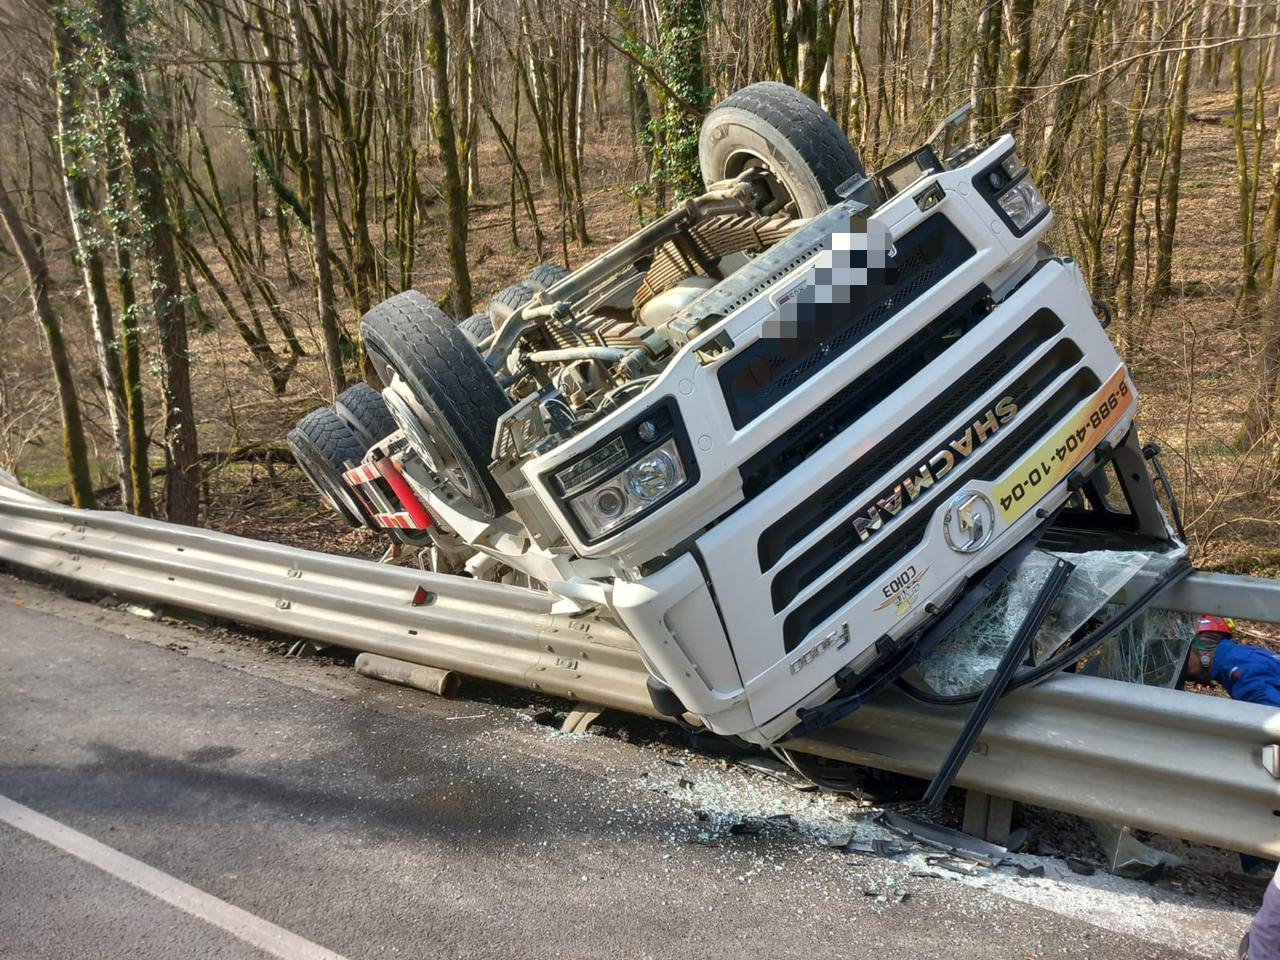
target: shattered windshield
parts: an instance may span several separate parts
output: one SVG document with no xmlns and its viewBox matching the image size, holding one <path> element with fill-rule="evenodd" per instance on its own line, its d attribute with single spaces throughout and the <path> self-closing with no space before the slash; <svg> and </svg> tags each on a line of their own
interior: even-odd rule
<svg viewBox="0 0 1280 960">
<path fill-rule="evenodd" d="M 1097 676 L 1154 686 L 1171 687 L 1178 683 L 1197 627 L 1196 614 L 1149 607 L 1121 630 L 1099 650 Z M 1105 616 L 1111 616 L 1121 608 L 1116 604 L 1108 604 Z"/>
<path fill-rule="evenodd" d="M 948 697 L 966 696 L 982 690 L 1028 614 L 1055 563 L 1060 557 L 1075 566 L 1033 643 L 1030 666 L 1042 664 L 1059 652 L 1084 627 L 1101 623 L 1121 608 L 1116 596 L 1140 573 L 1156 576 L 1174 562 L 1164 554 L 1141 551 L 1092 551 L 1080 553 L 1055 553 L 1039 550 L 1031 552 L 997 590 L 973 611 L 957 629 L 939 643 L 917 666 L 919 677 L 935 693 Z M 1175 682 L 1186 652 L 1183 638 L 1191 622 L 1184 615 L 1149 609 L 1107 642 L 1100 655 L 1099 674 L 1117 679 L 1168 684 Z"/>
</svg>

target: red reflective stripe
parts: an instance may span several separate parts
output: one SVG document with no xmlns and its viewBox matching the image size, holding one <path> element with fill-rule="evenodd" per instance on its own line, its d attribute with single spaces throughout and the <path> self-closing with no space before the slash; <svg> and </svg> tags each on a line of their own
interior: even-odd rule
<svg viewBox="0 0 1280 960">
<path fill-rule="evenodd" d="M 425 530 L 431 525 L 431 517 L 401 474 L 394 461 L 387 457 L 376 461 L 376 468 L 389 485 L 410 518 L 411 523 L 406 525 L 414 529 Z"/>
<path fill-rule="evenodd" d="M 349 470 L 344 473 L 344 478 L 349 484 L 358 485 L 368 482 L 376 478 L 379 474 L 372 466 L 364 465 L 360 465 Z"/>
<path fill-rule="evenodd" d="M 409 529 L 415 529 L 412 518 L 406 513 L 384 513 L 382 514 L 376 514 L 373 518 L 378 525 L 386 528 Z"/>
</svg>

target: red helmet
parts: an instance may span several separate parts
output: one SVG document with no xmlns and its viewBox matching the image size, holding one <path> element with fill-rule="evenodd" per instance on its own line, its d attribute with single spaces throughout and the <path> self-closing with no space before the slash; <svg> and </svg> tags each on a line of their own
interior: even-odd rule
<svg viewBox="0 0 1280 960">
<path fill-rule="evenodd" d="M 1208 633 L 1219 634 L 1228 637 L 1234 636 L 1235 624 L 1234 619 L 1213 615 L 1202 615 L 1198 618 L 1197 629 L 1197 634 Z"/>
</svg>

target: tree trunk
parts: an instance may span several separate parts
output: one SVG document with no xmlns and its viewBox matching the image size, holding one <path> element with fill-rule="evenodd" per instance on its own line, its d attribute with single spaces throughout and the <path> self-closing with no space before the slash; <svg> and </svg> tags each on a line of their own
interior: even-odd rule
<svg viewBox="0 0 1280 960">
<path fill-rule="evenodd" d="M 445 21 L 441 0 L 427 0 L 426 9 L 428 32 L 427 56 L 431 79 L 432 105 L 432 125 L 443 169 L 442 191 L 444 195 L 448 228 L 445 238 L 446 255 L 451 269 L 451 287 L 447 298 L 449 310 L 455 317 L 464 318 L 472 313 L 471 281 L 467 259 L 467 201 L 461 178 L 454 128 L 453 106 L 450 98 Z"/>
<path fill-rule="evenodd" d="M 463 71 L 463 79 L 460 92 L 459 112 L 465 132 L 460 139 L 459 148 L 460 155 L 463 159 L 462 168 L 466 195 L 470 198 L 478 198 L 480 189 L 479 142 L 479 112 L 476 100 L 477 75 L 480 68 L 478 62 L 480 15 L 479 4 L 474 0 L 467 0 L 465 12 L 466 22 Z M 582 38 L 585 44 L 585 31 Z"/>
<path fill-rule="evenodd" d="M 142 92 L 141 76 L 129 37 L 124 0 L 93 0 L 97 25 L 112 56 L 116 73 L 116 94 L 120 100 L 119 124 L 123 135 L 135 187 L 142 229 L 143 248 L 150 264 L 153 315 L 159 332 L 165 414 L 166 500 L 168 519 L 182 523 L 196 523 L 199 506 L 199 462 L 191 386 L 186 315 L 164 176 L 159 155 L 159 134 L 152 123 Z"/>
<path fill-rule="evenodd" d="M 1233 103 L 1232 121 L 1236 163 L 1238 208 L 1238 224 L 1240 228 L 1242 268 L 1240 293 L 1242 297 L 1251 294 L 1255 287 L 1253 240 L 1253 209 L 1251 201 L 1250 169 L 1245 141 L 1245 117 L 1243 87 L 1243 73 L 1244 41 L 1247 36 L 1248 22 L 1248 0 L 1236 0 L 1238 21 L 1237 40 L 1230 48 Z"/>
<path fill-rule="evenodd" d="M 770 25 L 771 37 L 776 63 L 776 75 L 778 80 L 793 87 L 797 81 L 797 54 L 795 33 L 788 12 L 788 0 L 770 0 Z"/>
<path fill-rule="evenodd" d="M 984 140 L 993 132 L 997 125 L 996 85 L 1000 55 L 1000 43 L 1002 35 L 1002 0 L 979 0 L 981 7 L 977 27 L 977 38 L 971 70 L 970 87 L 973 112 L 971 127 L 974 140 Z"/>
<path fill-rule="evenodd" d="M 83 47 L 61 21 L 55 19 L 52 40 L 54 77 L 57 89 L 58 142 L 61 154 L 63 179 L 77 257 L 82 273 L 97 358 L 116 455 L 117 472 L 122 507 L 127 510 L 133 505 L 127 413 L 122 369 L 116 341 L 112 308 L 93 212 L 93 207 L 85 157 L 80 149 L 84 135 L 82 129 L 73 129 L 73 125 L 85 109 L 82 79 L 77 66 L 84 54 Z"/>
<path fill-rule="evenodd" d="M 864 134 L 867 114 L 866 97 L 868 86 L 862 51 L 864 34 L 863 7 L 865 0 L 850 0 L 852 6 L 848 22 L 848 31 L 850 71 L 848 114 L 849 120 L 847 130 L 851 140 L 860 151 L 865 151 Z"/>
<path fill-rule="evenodd" d="M 828 55 L 829 14 L 827 0 L 797 0 L 795 20 L 796 40 L 796 50 L 799 86 L 804 93 L 816 102 L 820 99 L 821 78 Z"/>
<path fill-rule="evenodd" d="M 1274 427 L 1277 403 L 1280 398 L 1280 283 L 1271 287 L 1264 313 L 1261 333 L 1262 347 L 1259 363 L 1259 379 L 1245 416 L 1237 441 L 1238 448 L 1247 452 Z"/>
<path fill-rule="evenodd" d="M 1121 201 L 1121 221 L 1118 233 L 1114 282 L 1120 294 L 1120 313 L 1131 333 L 1135 310 L 1133 289 L 1136 260 L 1136 231 L 1139 209 L 1143 199 L 1142 187 L 1145 176 L 1148 146 L 1147 139 L 1147 111 L 1152 85 L 1151 59 L 1143 55 L 1137 62 L 1129 109 L 1131 128 L 1126 154 L 1128 166 Z M 1143 4 L 1137 29 L 1140 39 L 1137 46 L 1137 53 L 1144 54 L 1153 48 L 1154 10 L 1151 4 Z"/>
<path fill-rule="evenodd" d="M 1104 222 L 1107 193 L 1110 126 L 1109 95 L 1106 75 L 1100 78 L 1095 101 L 1091 164 L 1092 172 L 1085 228 L 1088 242 L 1088 260 L 1090 271 L 1090 287 L 1096 296 L 1106 299 L 1113 290 L 1108 281 L 1103 258 Z"/>
<path fill-rule="evenodd" d="M 633 145 L 636 149 L 639 161 L 636 180 L 641 184 L 648 184 L 651 180 L 654 165 L 653 144 L 648 134 L 653 118 L 643 74 L 639 67 L 628 63 L 623 66 L 627 79 Z M 641 198 L 637 195 L 638 203 Z"/>
<path fill-rule="evenodd" d="M 1280 238 L 1280 103 L 1277 107 L 1276 127 L 1269 199 L 1263 222 L 1263 228 L 1260 243 L 1259 270 L 1262 286 L 1274 289 L 1277 285 L 1274 277 L 1277 258 L 1277 249 Z"/>
<path fill-rule="evenodd" d="M 60 325 L 49 298 L 47 266 L 8 195 L 6 186 L 0 182 L 0 214 L 27 276 L 35 319 L 45 336 L 59 401 L 63 432 L 63 446 L 72 506 L 90 509 L 96 506 L 83 427 L 70 358 L 62 337 Z"/>
<path fill-rule="evenodd" d="M 1201 14 L 1199 29 L 1199 36 L 1202 41 L 1208 41 L 1214 29 L 1215 23 L 1215 4 L 1211 2 L 1204 2 Z M 1217 54 L 1216 48 L 1206 46 L 1200 53 L 1200 78 L 1202 82 L 1208 82 L 1212 77 L 1214 69 L 1214 59 Z"/>
<path fill-rule="evenodd" d="M 119 292 L 119 337 L 127 415 L 130 456 L 131 483 L 134 495 L 132 510 L 137 516 L 150 517 L 156 513 L 151 492 L 151 470 L 149 462 L 150 439 L 147 430 L 142 377 L 138 303 L 134 279 L 133 248 L 136 241 L 129 222 L 125 217 L 114 217 L 113 241 L 116 286 Z M 122 146 L 117 138 L 109 138 L 103 166 L 108 195 L 112 204 L 122 203 L 127 191 L 123 178 Z M 100 110 L 110 99 L 110 91 L 100 84 L 95 91 Z"/>
<path fill-rule="evenodd" d="M 928 101 L 932 102 L 938 93 L 940 79 L 939 70 L 943 33 L 943 10 L 944 0 L 930 0 L 930 21 L 929 42 L 925 70 L 925 93 Z"/>
<path fill-rule="evenodd" d="M 1014 40 L 1014 46 L 1010 57 L 1005 99 L 1001 113 L 1004 128 L 1012 132 L 1020 123 L 1020 115 L 1029 95 L 1028 79 L 1031 59 L 1032 35 L 1032 22 L 1035 9 L 1035 0 L 1012 0 L 1010 7 L 1010 33 Z"/>
<path fill-rule="evenodd" d="M 1174 95 L 1171 103 L 1165 160 L 1167 167 L 1163 197 L 1163 215 L 1158 236 L 1155 284 L 1155 297 L 1166 298 L 1172 291 L 1172 260 L 1179 207 L 1182 151 L 1187 109 L 1192 52 L 1185 48 L 1178 56 L 1174 87 Z M 1182 32 L 1183 47 L 1190 47 L 1190 20 Z"/>
<path fill-rule="evenodd" d="M 303 106 L 306 149 L 307 195 L 312 243 L 312 267 L 318 315 L 321 326 L 326 369 L 332 394 L 336 397 L 347 385 L 342 362 L 339 318 L 336 311 L 329 251 L 323 134 L 321 119 L 318 87 L 312 55 L 308 47 L 308 29 L 298 0 L 289 0 L 288 8 L 297 56 L 301 65 L 304 102 Z"/>
<path fill-rule="evenodd" d="M 1063 82 L 1058 91 L 1041 178 L 1046 195 L 1051 202 L 1056 194 L 1056 188 L 1062 171 L 1066 149 L 1078 115 L 1085 82 L 1082 76 L 1088 69 L 1092 48 L 1091 38 L 1102 19 L 1103 3 L 1094 3 L 1087 0 L 1070 0 L 1066 13 L 1067 31 Z"/>
<path fill-rule="evenodd" d="M 657 0 L 658 22 L 657 26 L 658 44 L 657 56 L 661 74 L 672 89 L 681 91 L 695 110 L 705 115 L 710 93 L 705 80 L 703 61 L 708 10 L 704 0 Z M 658 176 L 674 188 L 677 198 L 692 196 L 702 189 L 702 181 L 698 157 L 698 136 L 701 119 L 661 89 L 656 93 L 662 109 L 652 128 L 656 136 Z"/>
<path fill-rule="evenodd" d="M 834 119 L 838 119 L 839 109 L 835 75 L 836 57 L 836 40 L 839 23 L 844 7 L 840 2 L 830 3 L 824 0 L 820 7 L 819 38 L 823 56 L 823 62 L 818 83 L 819 103 Z"/>
<path fill-rule="evenodd" d="M 585 105 L 585 68 L 586 64 L 585 25 L 572 17 L 566 25 L 566 30 L 573 45 L 574 54 L 570 59 L 570 66 L 567 88 L 567 114 L 565 128 L 568 141 L 567 160 L 567 194 L 572 212 L 573 232 L 576 241 L 584 245 L 589 243 L 585 215 L 585 202 L 581 173 L 584 145 L 582 141 L 584 130 L 582 111 Z"/>
<path fill-rule="evenodd" d="M 905 125 L 913 118 L 909 117 L 911 96 L 915 89 L 915 83 L 910 74 L 913 61 L 910 50 L 913 9 L 911 0 L 895 0 L 893 63 L 893 75 L 894 92 L 891 102 L 896 105 L 896 112 L 890 116 L 895 116 L 899 124 Z"/>
<path fill-rule="evenodd" d="M 874 106 L 870 112 L 869 133 L 872 160 L 878 161 L 884 153 L 881 135 L 881 119 L 888 104 L 890 114 L 887 125 L 892 125 L 892 118 L 886 85 L 887 63 L 890 51 L 887 25 L 890 21 L 890 9 L 888 0 L 880 0 L 877 23 L 876 62 L 876 89 Z M 873 169 L 878 163 L 874 162 L 868 166 Z"/>
</svg>

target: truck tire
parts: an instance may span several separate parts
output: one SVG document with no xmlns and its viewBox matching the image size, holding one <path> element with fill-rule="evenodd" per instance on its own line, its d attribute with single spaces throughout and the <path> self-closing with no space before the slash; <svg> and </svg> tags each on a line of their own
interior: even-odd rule
<svg viewBox="0 0 1280 960">
<path fill-rule="evenodd" d="M 699 134 L 699 159 L 703 178 L 708 184 L 736 176 L 749 166 L 766 166 L 794 203 L 800 217 L 817 216 L 840 199 L 836 189 L 854 175 L 864 175 L 862 164 L 846 136 L 826 111 L 795 88 L 778 82 L 766 81 L 749 85 L 721 102 L 706 116 Z"/>
<path fill-rule="evenodd" d="M 359 382 L 338 395 L 333 406 L 335 412 L 367 450 L 396 431 L 397 427 L 381 394 L 366 383 Z"/>
<path fill-rule="evenodd" d="M 497 420 L 510 406 L 505 393 L 472 344 L 454 322 L 423 294 L 410 289 L 375 306 L 362 319 L 362 336 L 384 382 L 390 384 L 396 374 L 410 390 L 417 423 L 405 424 L 395 415 L 411 446 L 449 487 L 488 518 L 507 512 L 509 504 L 487 469 Z"/>
<path fill-rule="evenodd" d="M 539 290 L 525 281 L 521 281 L 505 288 L 493 296 L 487 305 L 487 312 L 494 330 L 498 329 L 508 317 L 532 298 Z"/>
<path fill-rule="evenodd" d="M 568 275 L 569 270 L 558 264 L 549 262 L 538 265 L 526 275 L 523 282 L 539 290 L 547 289 Z"/>
<path fill-rule="evenodd" d="M 482 312 L 469 317 L 458 324 L 459 328 L 471 343 L 478 344 L 493 334 L 493 324 L 487 312 Z"/>
<path fill-rule="evenodd" d="M 363 507 L 342 479 L 342 473 L 351 466 L 359 464 L 367 449 L 331 407 L 322 407 L 304 416 L 287 436 L 286 441 L 299 467 L 317 490 L 346 523 L 354 527 L 371 525 Z"/>
</svg>

